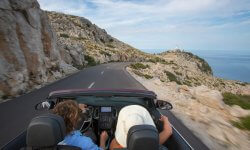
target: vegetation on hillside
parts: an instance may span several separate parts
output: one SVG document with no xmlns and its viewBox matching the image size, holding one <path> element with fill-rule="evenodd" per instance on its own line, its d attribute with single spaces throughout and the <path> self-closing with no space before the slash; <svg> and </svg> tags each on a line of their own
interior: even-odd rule
<svg viewBox="0 0 250 150">
<path fill-rule="evenodd" d="M 152 79 L 153 77 L 153 76 L 146 74 L 144 74 L 136 70 L 133 70 L 133 72 L 137 75 L 141 77 L 143 77 L 147 79 Z"/>
<path fill-rule="evenodd" d="M 134 63 L 136 64 L 132 64 L 129 66 L 133 69 L 137 69 L 135 70 L 142 69 L 150 68 L 150 66 L 149 65 L 145 65 L 141 63 Z"/>
<path fill-rule="evenodd" d="M 204 72 L 208 74 L 213 74 L 212 70 L 208 63 L 202 58 L 200 58 L 200 57 L 189 52 L 182 52 L 188 55 L 190 57 L 198 60 L 201 64 L 198 64 L 198 68 L 203 72 Z"/>
<path fill-rule="evenodd" d="M 168 71 L 164 71 L 164 72 L 167 76 L 170 81 L 172 82 L 173 81 L 177 83 L 177 84 L 181 84 L 181 83 L 174 74 Z"/>
<path fill-rule="evenodd" d="M 250 116 L 248 116 L 240 118 L 240 121 L 239 122 L 233 121 L 232 122 L 233 125 L 238 128 L 244 130 L 249 130 L 250 132 Z"/>
<path fill-rule="evenodd" d="M 157 63 L 157 62 L 161 63 L 165 63 L 166 61 L 165 60 L 158 57 L 152 57 L 154 58 L 150 58 L 148 61 L 153 63 Z"/>
<path fill-rule="evenodd" d="M 96 62 L 94 58 L 88 55 L 85 55 L 84 57 L 87 62 L 88 62 L 88 66 L 94 66 L 100 63 Z"/>
<path fill-rule="evenodd" d="M 61 32 L 60 37 L 69 38 L 69 35 L 67 34 L 62 33 Z"/>
<path fill-rule="evenodd" d="M 111 54 L 105 51 L 101 50 L 100 49 L 100 54 L 105 55 L 107 57 L 111 57 Z"/>
<path fill-rule="evenodd" d="M 226 104 L 231 106 L 234 105 L 238 105 L 244 109 L 250 109 L 250 95 L 239 95 L 231 93 L 226 92 L 226 93 L 221 94 L 223 95 L 223 100 L 225 103 Z"/>
</svg>

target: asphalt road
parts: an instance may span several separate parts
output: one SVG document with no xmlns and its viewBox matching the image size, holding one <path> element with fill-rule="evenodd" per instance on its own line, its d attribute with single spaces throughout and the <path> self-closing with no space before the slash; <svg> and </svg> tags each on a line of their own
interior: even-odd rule
<svg viewBox="0 0 250 150">
<path fill-rule="evenodd" d="M 142 89 L 146 89 L 123 69 L 129 63 L 111 63 L 107 64 L 104 64 L 93 67 L 87 68 L 77 73 L 60 80 L 24 95 L 9 101 L 0 104 L 0 148 L 21 133 L 26 129 L 30 121 L 33 117 L 42 113 L 34 109 L 34 105 L 41 101 L 45 100 L 49 93 L 50 92 L 55 90 L 77 88 L 123 88 Z M 203 143 L 174 116 L 170 111 L 166 113 L 171 123 L 182 135 L 194 149 L 200 149 L 204 150 L 208 149 Z"/>
</svg>

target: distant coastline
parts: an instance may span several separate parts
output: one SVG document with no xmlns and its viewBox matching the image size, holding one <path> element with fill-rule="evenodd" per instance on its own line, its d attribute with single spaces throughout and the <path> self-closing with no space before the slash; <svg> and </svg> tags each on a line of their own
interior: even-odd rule
<svg viewBox="0 0 250 150">
<path fill-rule="evenodd" d="M 236 80 L 250 83 L 250 49 L 249 51 L 245 50 L 240 51 L 224 50 L 186 50 L 200 57 L 205 59 L 212 68 L 214 75 L 214 76 L 225 79 L 232 80 Z M 143 51 L 150 53 L 156 53 L 164 51 L 164 49 L 159 49 L 155 50 L 151 49 L 143 49 Z"/>
</svg>

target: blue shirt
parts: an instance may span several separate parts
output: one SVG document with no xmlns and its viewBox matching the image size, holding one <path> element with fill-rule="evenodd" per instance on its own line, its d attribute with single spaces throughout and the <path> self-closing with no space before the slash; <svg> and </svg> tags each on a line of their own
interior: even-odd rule
<svg viewBox="0 0 250 150">
<path fill-rule="evenodd" d="M 62 145 L 68 145 L 80 147 L 83 150 L 103 150 L 103 149 L 98 147 L 97 145 L 93 143 L 92 139 L 83 135 L 82 134 L 79 130 L 75 130 L 77 131 L 73 131 L 64 138 L 64 140 L 57 144 Z"/>
</svg>

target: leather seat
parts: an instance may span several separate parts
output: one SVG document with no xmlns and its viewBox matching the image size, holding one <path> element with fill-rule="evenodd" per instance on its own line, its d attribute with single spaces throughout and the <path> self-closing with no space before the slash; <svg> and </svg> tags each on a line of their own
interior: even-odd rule
<svg viewBox="0 0 250 150">
<path fill-rule="evenodd" d="M 75 150 L 80 150 L 80 147 L 61 145 L 56 145 L 63 140 L 66 134 L 66 129 L 64 121 L 62 117 L 54 114 L 45 114 L 47 115 L 43 115 L 33 118 L 30 123 L 27 129 L 26 141 L 27 147 L 23 149 L 35 149 L 42 150 L 46 149 L 61 150 L 70 150 L 68 149 Z"/>
<path fill-rule="evenodd" d="M 137 150 L 141 149 L 146 150 L 159 150 L 159 135 L 157 130 L 154 126 L 150 125 L 138 125 L 131 127 L 128 132 L 127 141 L 127 149 L 130 150 Z"/>
</svg>

